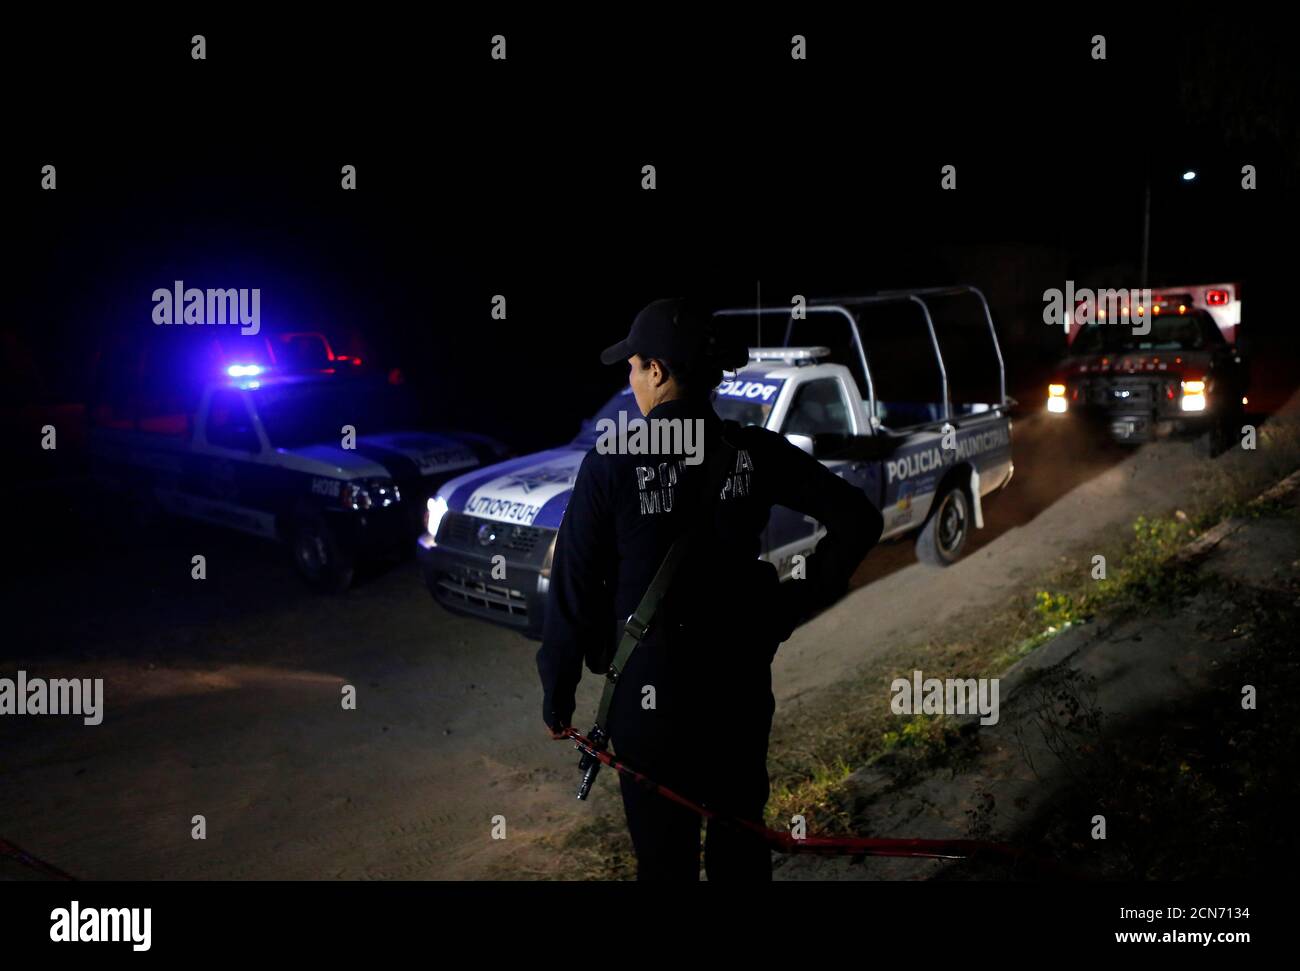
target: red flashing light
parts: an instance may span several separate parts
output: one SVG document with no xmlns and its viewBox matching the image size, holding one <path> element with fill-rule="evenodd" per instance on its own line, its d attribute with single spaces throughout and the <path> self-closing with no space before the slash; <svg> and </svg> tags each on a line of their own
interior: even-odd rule
<svg viewBox="0 0 1300 971">
<path fill-rule="evenodd" d="M 1217 289 L 1206 290 L 1206 300 L 1208 305 L 1213 306 L 1220 306 L 1227 305 L 1229 301 L 1229 291 Z"/>
</svg>

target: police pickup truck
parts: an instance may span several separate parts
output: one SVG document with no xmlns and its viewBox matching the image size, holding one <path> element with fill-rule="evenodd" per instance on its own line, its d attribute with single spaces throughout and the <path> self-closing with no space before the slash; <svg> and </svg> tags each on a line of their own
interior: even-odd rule
<svg viewBox="0 0 1300 971">
<path fill-rule="evenodd" d="M 1048 413 L 1063 423 L 1073 417 L 1101 426 L 1115 442 L 1135 445 L 1183 432 L 1197 435 L 1196 448 L 1209 457 L 1226 450 L 1240 427 L 1249 376 L 1239 346 L 1241 303 L 1234 283 L 1160 290 L 1152 294 L 1151 306 L 1124 304 L 1111 313 L 1100 307 L 1094 320 L 1071 329 L 1068 355 L 1051 376 L 1046 403 Z"/>
<path fill-rule="evenodd" d="M 1005 485 L 1012 475 L 1010 419 L 996 335 L 988 318 L 997 379 L 993 402 L 950 402 L 947 380 L 926 298 L 979 293 L 968 287 L 881 295 L 807 306 L 805 318 L 829 326 L 847 364 L 830 360 L 837 354 L 828 346 L 754 347 L 747 368 L 728 376 L 714 392 L 715 411 L 724 419 L 767 428 L 782 434 L 863 491 L 883 513 L 885 538 L 915 533 L 919 560 L 944 566 L 958 559 L 972 524 L 982 528 L 982 498 Z M 540 636 L 556 536 L 582 460 L 596 442 L 596 428 L 601 420 L 640 417 L 630 387 L 621 391 L 566 445 L 459 476 L 445 483 L 428 503 L 426 530 L 417 543 L 424 580 L 434 599 L 450 610 L 498 622 L 536 638 Z M 884 371 L 896 378 L 909 371 L 895 360 L 867 360 L 863 321 L 875 307 L 905 302 L 913 317 L 900 323 L 922 340 L 917 346 L 940 377 L 928 401 L 919 387 L 897 380 L 886 382 L 894 388 L 910 387 L 910 397 L 879 398 Z M 796 574 L 797 556 L 809 554 L 825 531 L 814 521 L 785 507 L 774 508 L 763 538 L 761 558 L 772 563 L 783 581 Z M 718 311 L 719 316 L 765 314 L 762 310 Z"/>
<path fill-rule="evenodd" d="M 91 410 L 90 450 L 93 473 L 106 489 L 175 515 L 287 543 L 298 571 L 314 588 L 337 593 L 349 587 L 359 561 L 408 550 L 409 539 L 422 528 L 424 501 L 450 476 L 507 455 L 503 446 L 483 436 L 410 430 L 408 405 L 398 389 L 373 378 L 278 372 L 258 364 L 230 364 L 224 380 L 192 383 L 184 389 L 132 386 L 128 397 L 98 402 Z"/>
</svg>

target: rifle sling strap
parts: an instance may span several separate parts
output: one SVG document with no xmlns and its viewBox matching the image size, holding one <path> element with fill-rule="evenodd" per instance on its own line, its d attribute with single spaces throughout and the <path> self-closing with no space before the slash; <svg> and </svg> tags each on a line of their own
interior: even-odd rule
<svg viewBox="0 0 1300 971">
<path fill-rule="evenodd" d="M 693 537 L 707 524 L 707 516 L 715 507 L 727 474 L 734 465 L 736 450 L 719 435 L 708 464 L 705 500 L 691 524 L 673 543 L 646 590 L 636 609 L 625 621 L 621 638 L 608 670 L 596 718 L 596 726 L 602 736 L 606 735 L 606 726 L 619 678 L 635 648 L 647 635 L 654 617 L 692 543 Z"/>
</svg>

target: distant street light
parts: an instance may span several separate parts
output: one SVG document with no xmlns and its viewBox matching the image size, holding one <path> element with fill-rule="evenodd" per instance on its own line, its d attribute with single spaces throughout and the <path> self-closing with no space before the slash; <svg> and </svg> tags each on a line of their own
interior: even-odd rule
<svg viewBox="0 0 1300 971">
<path fill-rule="evenodd" d="M 1183 181 L 1188 182 L 1192 181 L 1196 178 L 1197 174 L 1194 170 L 1188 170 L 1183 173 L 1182 178 Z"/>
</svg>

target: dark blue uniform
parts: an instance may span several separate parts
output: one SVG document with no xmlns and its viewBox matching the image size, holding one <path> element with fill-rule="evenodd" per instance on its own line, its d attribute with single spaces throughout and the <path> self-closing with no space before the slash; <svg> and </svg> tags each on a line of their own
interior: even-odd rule
<svg viewBox="0 0 1300 971">
<path fill-rule="evenodd" d="M 704 463 L 686 466 L 678 455 L 587 454 L 560 529 L 553 562 L 543 641 L 537 659 L 544 691 L 544 718 L 554 730 L 572 723 L 582 664 L 603 673 L 620 637 L 624 621 L 634 611 L 674 540 L 694 521 L 702 525 L 650 629 L 619 680 L 607 728 L 616 754 L 657 781 L 720 812 L 760 821 L 769 794 L 766 755 L 772 715 L 770 660 L 801 618 L 834 601 L 882 530 L 882 517 L 862 493 L 776 433 L 719 420 L 709 403 L 675 400 L 658 405 L 647 418 L 704 419 Z M 626 814 L 638 858 L 638 878 L 698 879 L 700 820 L 695 814 L 620 777 Z M 806 565 L 806 578 L 779 584 L 774 566 L 758 559 L 761 539 L 772 506 L 780 504 L 813 517 L 829 530 Z M 710 879 L 770 879 L 770 851 L 752 836 L 711 824 L 704 858 Z M 721 434 L 736 451 L 712 512 L 698 519 L 711 450 Z"/>
</svg>

